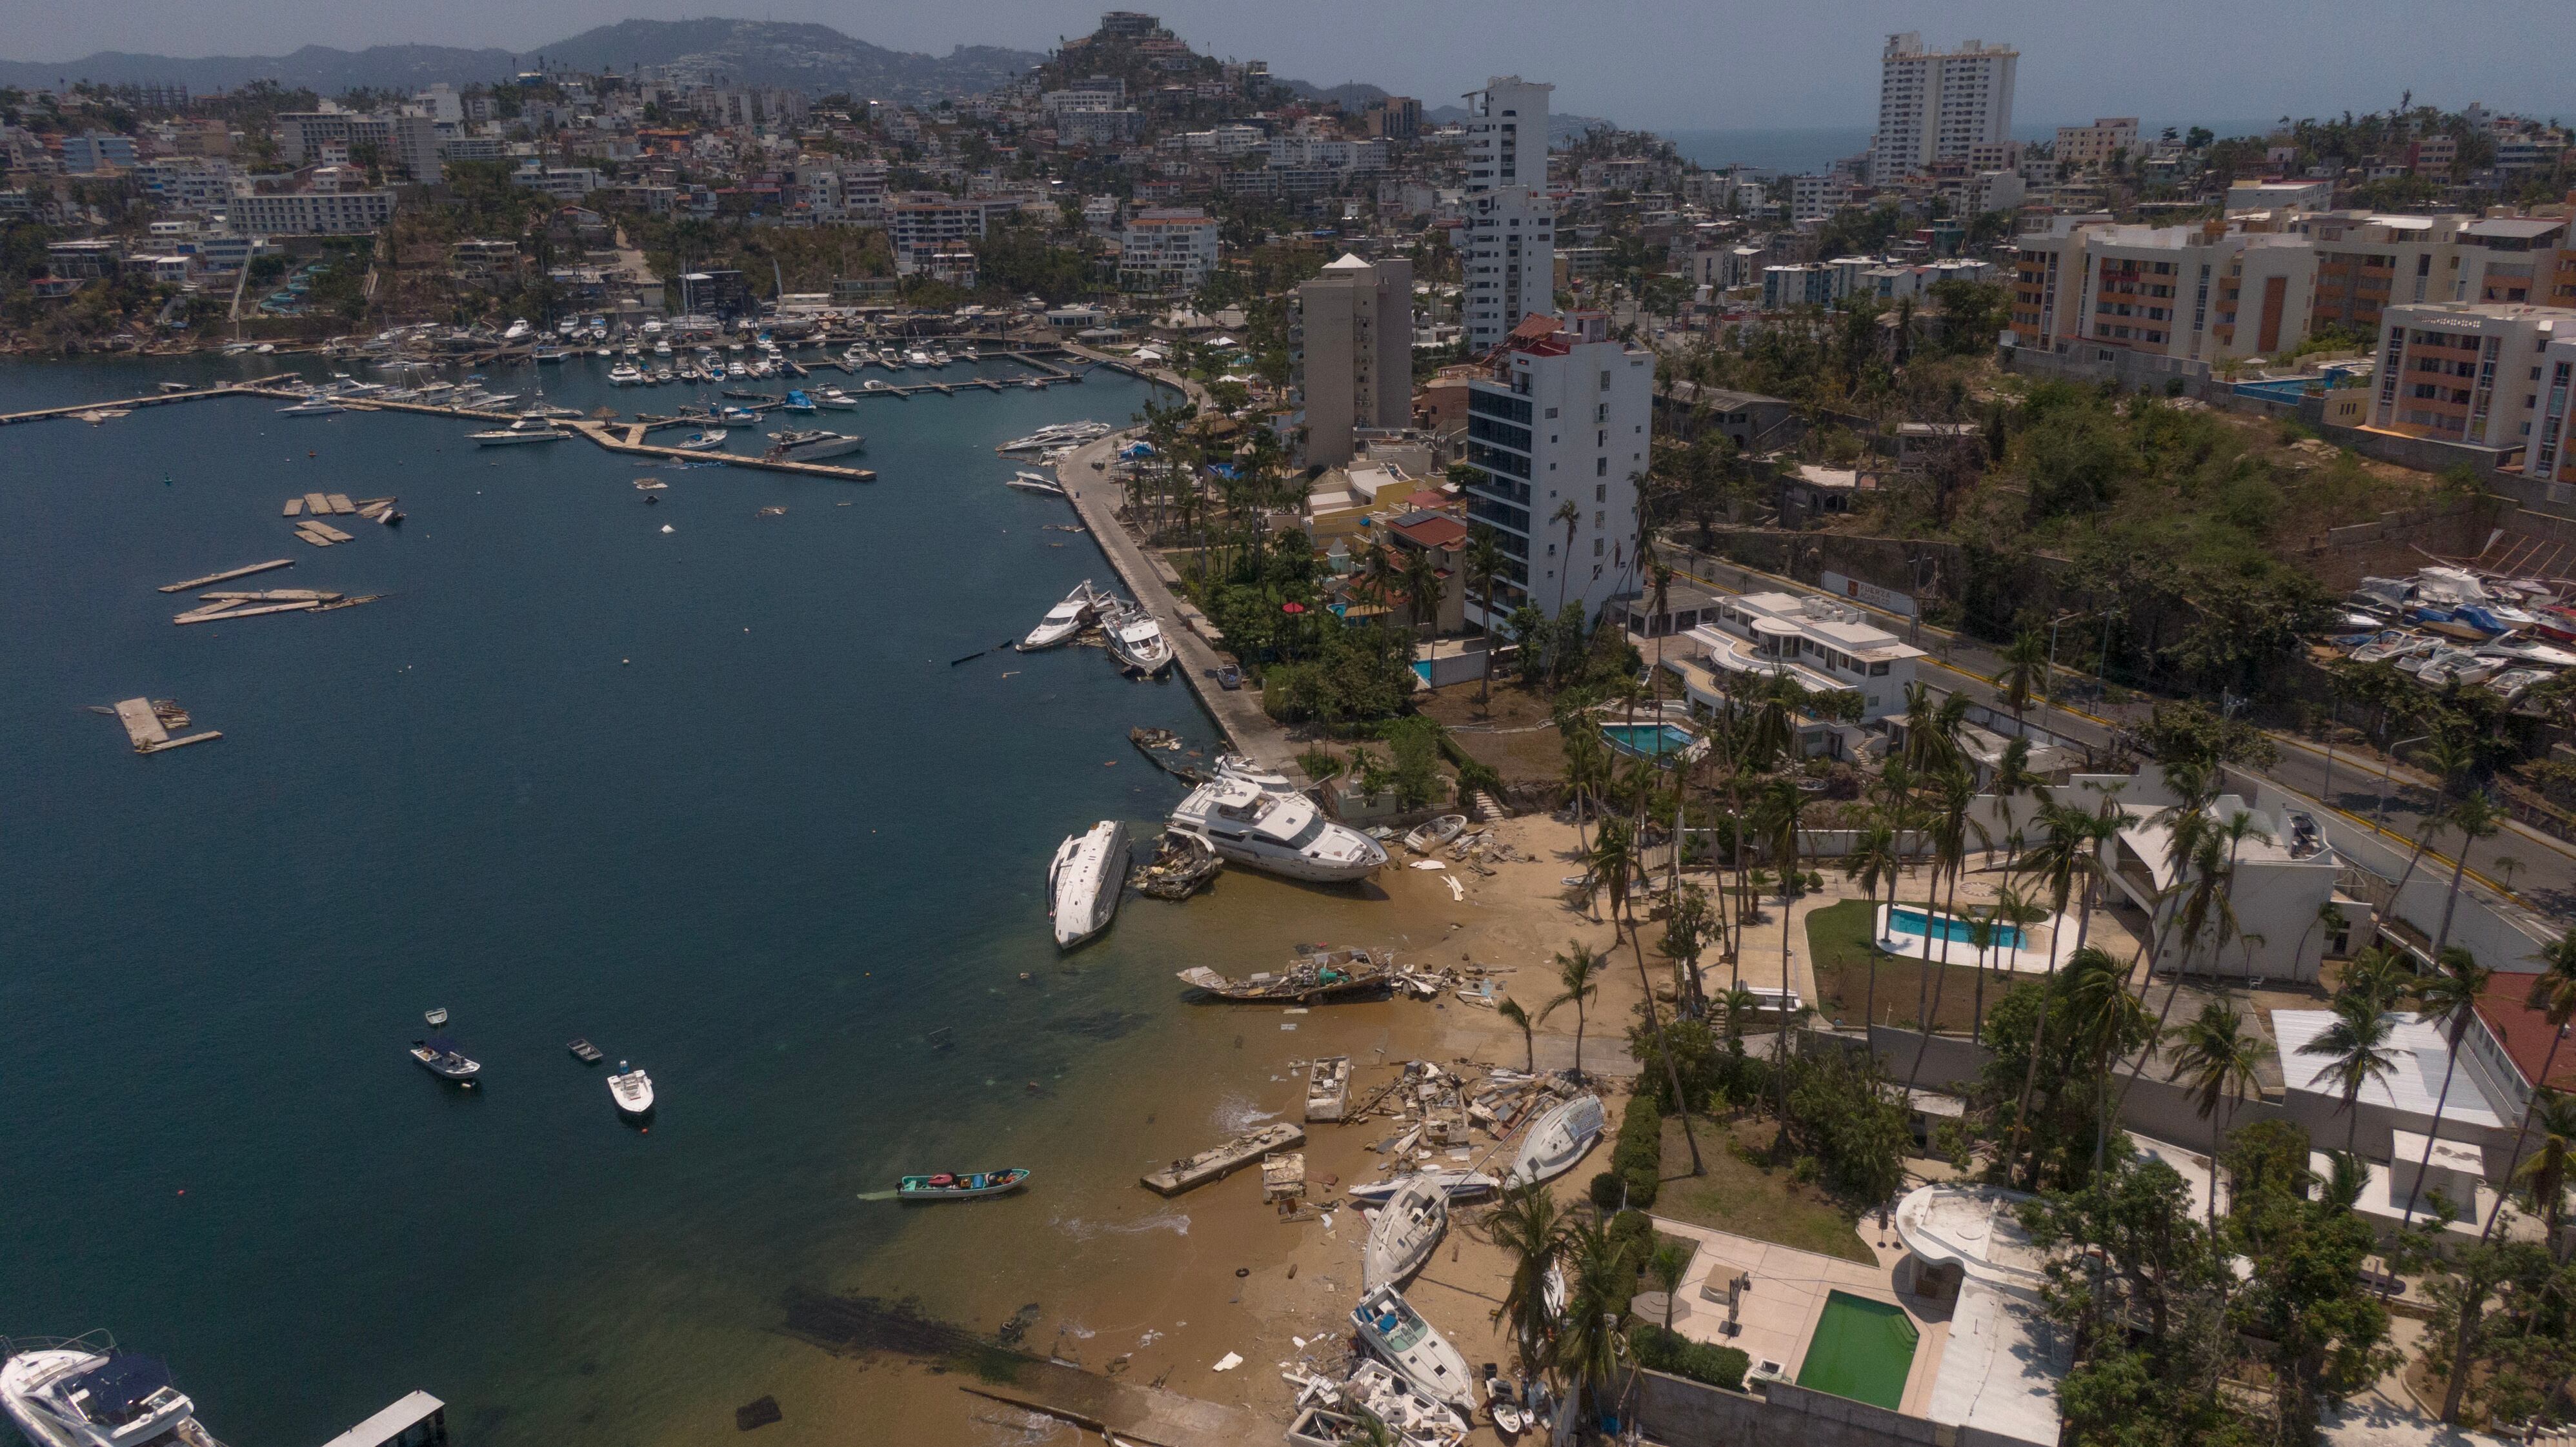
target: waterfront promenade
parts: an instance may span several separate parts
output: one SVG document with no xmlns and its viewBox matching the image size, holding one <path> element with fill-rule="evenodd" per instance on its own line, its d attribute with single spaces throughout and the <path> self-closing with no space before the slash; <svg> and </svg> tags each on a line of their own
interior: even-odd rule
<svg viewBox="0 0 2576 1447">
<path fill-rule="evenodd" d="M 1209 626 L 1195 608 L 1178 597 L 1178 576 L 1158 554 L 1149 553 L 1129 534 L 1116 515 L 1120 490 L 1108 470 L 1118 448 L 1130 439 L 1124 434 L 1113 434 L 1080 448 L 1058 468 L 1058 478 L 1083 522 L 1139 604 L 1156 616 L 1175 652 L 1175 667 L 1228 737 L 1234 750 L 1297 781 L 1304 777 L 1295 757 L 1298 751 L 1285 729 L 1265 713 L 1259 693 L 1249 687 L 1230 691 L 1219 687 L 1213 673 L 1226 661 L 1197 629 Z"/>
</svg>

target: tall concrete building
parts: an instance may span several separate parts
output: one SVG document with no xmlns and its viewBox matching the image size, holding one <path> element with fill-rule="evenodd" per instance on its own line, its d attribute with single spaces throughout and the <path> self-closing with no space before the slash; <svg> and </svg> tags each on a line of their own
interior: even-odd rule
<svg viewBox="0 0 2576 1447">
<path fill-rule="evenodd" d="M 1462 249 L 1464 331 L 1470 352 L 1481 353 L 1496 347 L 1531 313 L 1554 315 L 1554 207 L 1548 193 L 1547 162 L 1551 85 L 1509 77 L 1492 77 L 1484 90 L 1467 94 L 1467 206 L 1465 243 Z"/>
<path fill-rule="evenodd" d="M 1927 51 L 1918 32 L 1889 35 L 1883 53 L 1878 125 L 1871 152 L 1871 181 L 1884 185 L 1911 174 L 1927 173 L 1935 161 L 1970 161 L 1978 147 L 2000 147 L 2009 141 L 2017 52 L 2006 45 L 1986 45 L 1972 38 L 1951 51 Z"/>
<path fill-rule="evenodd" d="M 1485 617 L 1481 597 L 1468 601 L 1466 620 L 1496 629 L 1524 601 L 1553 614 L 1565 603 L 1581 602 L 1589 619 L 1613 599 L 1637 591 L 1640 483 L 1651 447 L 1653 365 L 1651 353 L 1611 340 L 1603 313 L 1571 312 L 1564 327 L 1541 332 L 1544 322 L 1525 328 L 1498 357 L 1491 376 L 1470 382 L 1467 462 L 1476 473 L 1468 488 L 1470 520 L 1491 528 L 1505 559 L 1504 580 L 1495 588 L 1495 618 Z"/>
<path fill-rule="evenodd" d="M 1409 258 L 1390 258 L 1373 263 L 1347 253 L 1296 290 L 1290 337 L 1292 380 L 1305 406 L 1307 464 L 1339 465 L 1354 457 L 1356 430 L 1405 427 L 1411 420 L 1412 267 Z"/>
</svg>

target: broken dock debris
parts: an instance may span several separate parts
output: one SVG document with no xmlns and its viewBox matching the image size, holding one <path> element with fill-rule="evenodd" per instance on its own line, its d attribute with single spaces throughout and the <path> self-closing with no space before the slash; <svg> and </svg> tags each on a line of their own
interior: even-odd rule
<svg viewBox="0 0 2576 1447">
<path fill-rule="evenodd" d="M 1276 1121 L 1141 1177 L 1142 1184 L 1162 1195 L 1171 1197 L 1220 1179 L 1238 1169 L 1257 1162 L 1270 1153 L 1304 1145 L 1306 1136 L 1301 1125 Z"/>
<path fill-rule="evenodd" d="M 279 559 L 237 568 L 161 587 L 157 590 L 166 594 L 183 592 L 206 587 L 267 571 L 295 566 L 293 559 Z"/>
<path fill-rule="evenodd" d="M 169 731 L 172 727 L 186 728 L 192 720 L 174 700 L 154 700 L 139 697 L 118 702 L 112 710 L 126 730 L 135 753 L 149 754 L 220 738 L 222 733 L 214 730 L 174 737 Z"/>
</svg>

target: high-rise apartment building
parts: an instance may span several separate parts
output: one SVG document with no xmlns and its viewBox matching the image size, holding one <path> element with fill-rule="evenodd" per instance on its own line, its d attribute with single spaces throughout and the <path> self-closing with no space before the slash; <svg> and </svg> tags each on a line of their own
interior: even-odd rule
<svg viewBox="0 0 2576 1447">
<path fill-rule="evenodd" d="M 1889 35 L 1883 53 L 1878 125 L 1871 153 L 1872 182 L 1885 185 L 1907 175 L 1927 172 L 1936 160 L 1972 161 L 1978 147 L 2000 147 L 2009 141 L 2017 52 L 2006 45 L 1986 45 L 1970 39 L 1951 51 L 1926 51 L 1918 32 Z"/>
<path fill-rule="evenodd" d="M 1466 235 L 1462 250 L 1464 331 L 1470 352 L 1483 353 L 1498 345 L 1530 314 L 1554 315 L 1554 207 L 1547 190 L 1549 84 L 1528 82 L 1514 76 L 1492 78 L 1484 90 L 1468 94 Z"/>
<path fill-rule="evenodd" d="M 1302 399 L 1306 420 L 1306 459 L 1309 464 L 1338 465 L 1353 458 L 1357 429 L 1400 428 L 1411 422 L 1412 261 L 1395 256 L 1372 264 L 1348 253 L 1296 289 L 1290 336 L 1292 382 Z"/>
<path fill-rule="evenodd" d="M 2385 310 L 2369 425 L 2372 429 L 2522 453 L 2530 476 L 2553 479 L 2566 435 L 2564 362 L 2576 369 L 2576 350 L 2552 345 L 2576 339 L 2576 311 L 2519 304 L 2451 303 L 2391 306 Z"/>
<path fill-rule="evenodd" d="M 1524 601 L 1552 614 L 1566 603 L 1581 602 L 1589 619 L 1612 599 L 1634 592 L 1638 585 L 1639 485 L 1651 447 L 1653 360 L 1650 353 L 1609 339 L 1606 316 L 1597 312 L 1574 312 L 1563 327 L 1541 332 L 1544 322 L 1525 328 L 1497 358 L 1492 376 L 1469 383 L 1467 462 L 1476 474 L 1467 487 L 1470 518 L 1492 529 L 1506 565 L 1495 590 L 1494 618 L 1485 617 L 1480 596 L 1467 604 L 1467 620 L 1495 630 Z"/>
</svg>

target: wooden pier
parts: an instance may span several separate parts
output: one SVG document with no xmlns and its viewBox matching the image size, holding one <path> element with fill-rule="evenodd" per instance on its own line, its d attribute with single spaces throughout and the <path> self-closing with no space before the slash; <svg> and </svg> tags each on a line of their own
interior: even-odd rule
<svg viewBox="0 0 2576 1447">
<path fill-rule="evenodd" d="M 1306 1138 L 1302 1125 L 1279 1122 L 1264 1126 L 1142 1177 L 1140 1183 L 1164 1196 L 1174 1196 L 1223 1178 L 1244 1166 L 1257 1163 L 1268 1153 L 1304 1145 Z"/>
<path fill-rule="evenodd" d="M 212 730 L 174 737 L 164 727 L 151 700 L 147 698 L 134 698 L 118 702 L 114 707 L 116 715 L 128 734 L 134 751 L 140 754 L 149 754 L 221 738 L 221 732 Z"/>
</svg>

